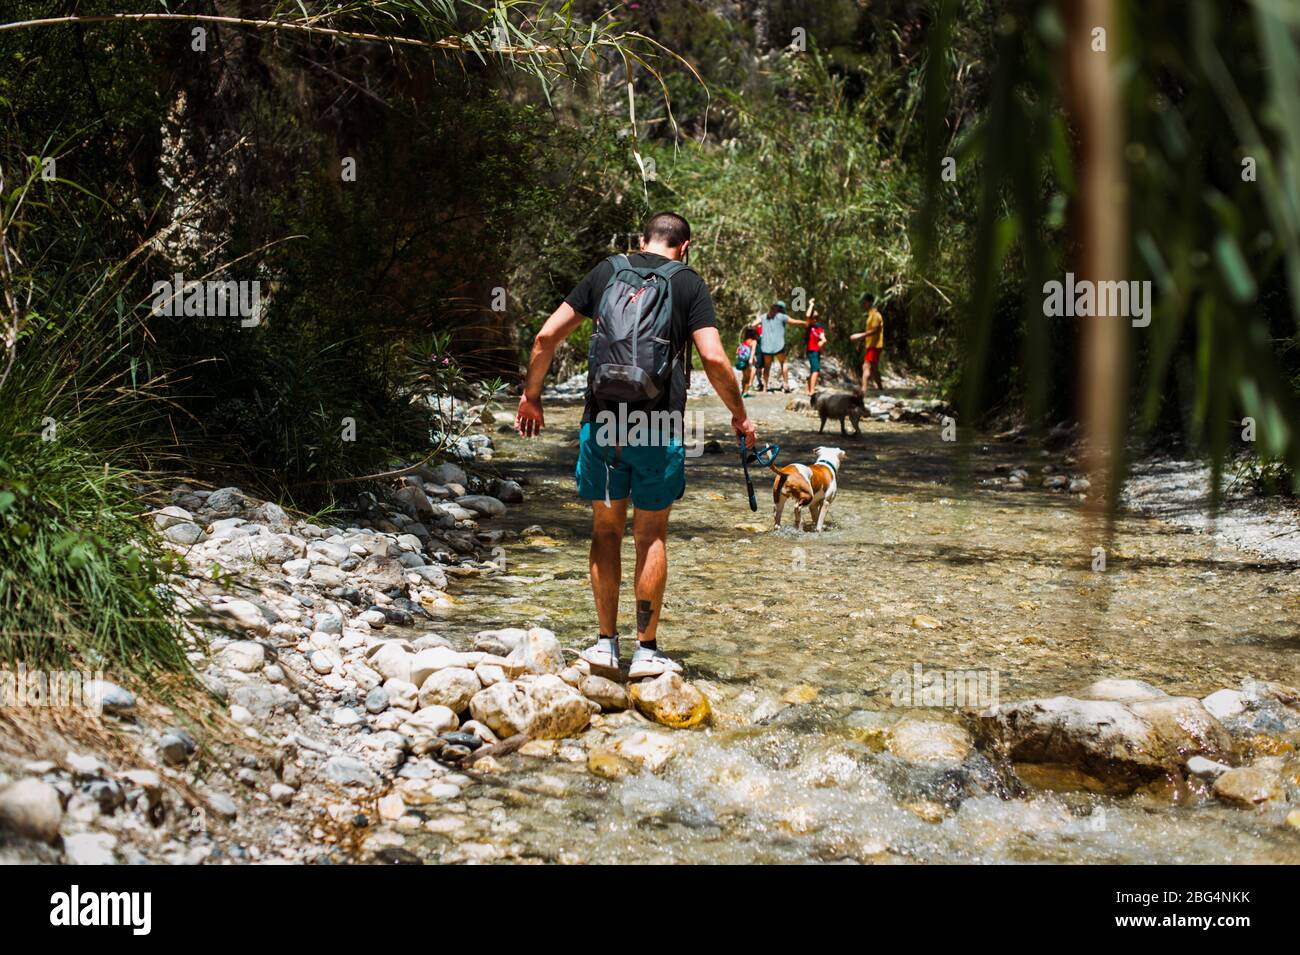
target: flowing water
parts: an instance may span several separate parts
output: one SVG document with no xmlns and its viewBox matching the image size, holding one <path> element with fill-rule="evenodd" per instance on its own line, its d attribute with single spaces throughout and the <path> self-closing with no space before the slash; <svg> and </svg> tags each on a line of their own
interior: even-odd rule
<svg viewBox="0 0 1300 955">
<path fill-rule="evenodd" d="M 861 730 L 877 711 L 932 720 L 957 720 L 956 710 L 898 696 L 916 671 L 967 671 L 984 694 L 1006 701 L 1073 691 L 1100 677 L 1137 677 L 1175 694 L 1202 695 L 1250 677 L 1300 684 L 1300 569 L 1269 563 L 1158 521 L 1122 515 L 1110 544 L 1095 536 L 1077 499 L 1044 490 L 1010 492 L 976 485 L 997 464 L 1027 464 L 1034 473 L 1048 458 L 1037 451 L 988 443 L 966 458 L 932 426 L 864 421 L 862 436 L 816 433 L 817 421 L 785 410 L 786 396 L 772 395 L 749 403 L 762 440 L 778 442 L 782 462 L 813 461 L 819 443 L 846 449 L 839 490 L 825 533 L 771 532 L 771 474 L 755 471 L 760 511 L 750 514 L 725 410 L 715 397 L 691 401 L 727 452 L 688 459 L 688 490 L 673 511 L 660 645 L 718 697 L 719 718 L 710 730 L 674 733 L 680 749 L 663 770 L 613 782 L 591 775 L 579 759 L 509 757 L 508 770 L 475 791 L 480 801 L 455 838 L 430 837 L 430 853 L 456 859 L 456 842 L 510 844 L 512 857 L 588 862 L 1300 862 L 1300 836 L 1271 815 L 1216 804 L 1177 807 L 1158 797 L 1015 792 L 1001 772 L 979 756 L 959 769 L 918 768 L 868 745 Z M 579 406 L 550 404 L 543 438 L 499 437 L 498 460 L 529 477 L 528 503 L 511 511 L 508 527 L 542 524 L 550 538 L 506 545 L 504 574 L 472 580 L 438 630 L 456 638 L 487 628 L 539 625 L 554 630 L 566 647 L 585 647 L 596 633 L 587 572 L 589 506 L 574 497 L 572 477 Z M 630 590 L 624 589 L 619 632 L 633 633 Z M 624 573 L 630 587 L 631 537 L 624 551 Z M 1106 547 L 1104 572 L 1092 569 L 1100 546 Z"/>
</svg>

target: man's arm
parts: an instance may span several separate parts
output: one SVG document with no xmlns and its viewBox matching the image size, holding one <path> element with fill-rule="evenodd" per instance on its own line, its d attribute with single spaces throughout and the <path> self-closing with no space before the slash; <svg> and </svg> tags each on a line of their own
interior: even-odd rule
<svg viewBox="0 0 1300 955">
<path fill-rule="evenodd" d="M 707 376 L 719 396 L 732 414 L 732 424 L 737 433 L 743 435 L 747 447 L 754 448 L 756 441 L 755 426 L 749 418 L 729 360 L 726 355 L 718 329 L 714 327 L 704 327 L 693 332 L 692 337 Z"/>
<path fill-rule="evenodd" d="M 537 334 L 531 351 L 525 382 L 515 421 L 515 427 L 522 436 L 530 437 L 538 435 L 544 426 L 541 398 L 542 387 L 556 349 L 578 326 L 585 318 L 564 301 L 549 317 Z"/>
</svg>

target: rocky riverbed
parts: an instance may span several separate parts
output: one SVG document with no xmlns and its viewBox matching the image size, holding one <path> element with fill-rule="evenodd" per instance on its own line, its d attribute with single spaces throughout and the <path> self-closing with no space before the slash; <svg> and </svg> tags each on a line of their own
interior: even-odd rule
<svg viewBox="0 0 1300 955">
<path fill-rule="evenodd" d="M 588 673 L 575 652 L 590 641 L 583 507 L 571 502 L 565 408 L 548 414 L 554 432 L 539 446 L 475 435 L 457 445 L 461 462 L 419 469 L 393 483 L 385 500 L 362 500 L 348 523 L 312 522 L 234 489 L 172 488 L 170 504 L 144 516 L 185 562 L 172 584 L 189 613 L 190 657 L 218 718 L 182 719 L 146 687 L 105 685 L 103 713 L 68 721 L 23 714 L 0 754 L 0 854 L 8 861 L 136 862 L 829 861 L 1300 861 L 1300 698 L 1286 652 L 1241 651 L 1233 635 L 1280 622 L 1296 598 L 1293 573 L 1240 582 L 1244 616 L 1221 613 L 1219 642 L 1206 645 L 1187 605 L 1197 541 L 1136 524 L 1118 537 L 1116 592 L 1100 619 L 1126 627 L 1125 586 L 1145 587 L 1146 648 L 1087 622 L 1073 597 L 1087 581 L 1086 546 L 1060 530 L 1076 497 L 1035 482 L 1011 499 L 994 490 L 956 523 L 939 474 L 913 468 L 944 450 L 917 440 L 936 425 L 886 415 L 851 453 L 831 530 L 817 538 L 733 524 L 741 494 L 717 455 L 696 460 L 691 496 L 682 503 L 662 639 L 686 664 L 686 674 L 629 686 Z M 776 395 L 754 402 L 762 429 L 800 456 L 808 422 Z M 949 566 L 920 549 L 970 537 L 974 527 L 1001 577 L 976 578 L 966 559 Z M 733 566 L 763 567 L 775 561 L 785 570 L 769 592 L 718 586 Z M 1018 540 L 1068 567 L 1047 575 L 996 550 Z M 924 566 L 924 575 L 895 577 L 887 590 L 845 588 L 902 562 Z M 1021 450 L 986 465 L 1009 481 Z M 1182 585 L 1177 610 L 1157 593 Z M 1187 657 L 1181 634 L 1197 639 L 1198 657 Z M 722 438 L 726 413 L 709 407 Z M 1153 578 L 1130 553 L 1154 562 Z M 969 609 L 956 594 L 979 593 Z"/>
</svg>

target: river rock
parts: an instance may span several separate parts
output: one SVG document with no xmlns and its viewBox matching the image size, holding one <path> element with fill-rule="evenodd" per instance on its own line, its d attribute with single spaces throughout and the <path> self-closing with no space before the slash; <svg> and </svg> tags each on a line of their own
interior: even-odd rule
<svg viewBox="0 0 1300 955">
<path fill-rule="evenodd" d="M 527 631 L 524 637 L 506 658 L 508 662 L 516 664 L 533 673 L 558 673 L 565 668 L 563 653 L 556 637 L 551 631 L 541 628 L 534 628 Z"/>
<path fill-rule="evenodd" d="M 890 727 L 886 737 L 886 747 L 892 755 L 911 763 L 922 763 L 935 762 L 953 764 L 961 763 L 972 750 L 972 742 L 968 733 L 962 728 L 951 723 L 905 718 Z"/>
<path fill-rule="evenodd" d="M 507 504 L 515 504 L 522 503 L 524 499 L 523 489 L 518 482 L 506 479 L 500 479 L 493 486 L 493 493 L 498 500 Z"/>
<path fill-rule="evenodd" d="M 392 493 L 392 500 L 408 515 L 415 520 L 419 520 L 434 513 L 434 509 L 423 489 L 414 485 L 404 485 Z"/>
<path fill-rule="evenodd" d="M 508 656 L 526 637 L 529 631 L 519 628 L 504 628 L 506 629 L 480 631 L 475 636 L 473 649 L 504 657 Z"/>
<path fill-rule="evenodd" d="M 327 780 L 339 785 L 371 788 L 379 784 L 379 778 L 366 764 L 354 757 L 339 753 L 326 761 L 324 769 Z"/>
<path fill-rule="evenodd" d="M 247 500 L 242 492 L 236 487 L 227 487 L 212 492 L 204 502 L 204 509 L 215 517 L 225 517 L 238 515 L 247 504 Z"/>
<path fill-rule="evenodd" d="M 590 721 L 591 711 L 584 696 L 555 676 L 545 675 L 528 685 L 528 693 L 535 705 L 535 715 L 528 729 L 529 734 L 535 739 L 557 740 L 577 734 L 587 727 Z"/>
<path fill-rule="evenodd" d="M 1225 720 L 1244 712 L 1246 708 L 1246 696 L 1241 691 L 1225 688 L 1210 694 L 1201 701 L 1207 711 L 1211 713 L 1216 719 Z"/>
<path fill-rule="evenodd" d="M 421 687 L 431 674 L 447 668 L 470 668 L 464 655 L 445 646 L 437 646 L 421 650 L 413 656 L 411 663 L 410 681 Z"/>
<path fill-rule="evenodd" d="M 260 643 L 253 641 L 237 641 L 229 644 L 220 650 L 217 657 L 217 662 L 224 667 L 246 673 L 253 673 L 262 669 L 266 661 L 265 649 Z"/>
<path fill-rule="evenodd" d="M 172 505 L 160 509 L 155 513 L 153 521 L 156 530 L 163 531 L 169 527 L 184 523 L 193 523 L 193 516 L 191 512 L 180 507 Z"/>
<path fill-rule="evenodd" d="M 189 521 L 170 525 L 162 533 L 164 538 L 170 542 L 183 546 L 189 546 L 195 544 L 202 536 L 203 530 L 196 524 Z"/>
<path fill-rule="evenodd" d="M 1280 778 L 1281 761 L 1274 758 L 1267 758 L 1250 766 L 1231 769 L 1223 773 L 1214 781 L 1213 792 L 1225 801 L 1247 808 L 1276 801 L 1283 797 L 1283 789 Z"/>
<path fill-rule="evenodd" d="M 492 517 L 504 516 L 507 511 L 506 505 L 499 499 L 486 495 L 467 495 L 457 498 L 455 503 L 461 507 L 483 516 Z"/>
<path fill-rule="evenodd" d="M 712 715 L 708 699 L 697 689 L 685 681 L 677 673 L 667 672 L 656 678 L 635 684 L 629 690 L 629 697 L 638 711 L 652 720 L 674 728 L 691 728 L 705 723 Z"/>
<path fill-rule="evenodd" d="M 482 684 L 473 670 L 461 667 L 449 667 L 432 672 L 421 685 L 419 692 L 419 706 L 424 707 L 434 705 L 444 706 L 456 713 L 465 712 L 473 696 L 482 689 Z"/>
<path fill-rule="evenodd" d="M 63 808 L 59 793 L 52 785 L 35 778 L 26 778 L 13 783 L 0 790 L 0 825 L 23 837 L 47 843 L 54 842 L 58 837 L 63 814 Z"/>
<path fill-rule="evenodd" d="M 484 724 L 499 737 L 504 738 L 529 731 L 536 714 L 536 705 L 523 684 L 516 682 L 502 682 L 486 688 L 475 694 L 470 702 L 470 711 L 475 721 Z"/>
<path fill-rule="evenodd" d="M 578 688 L 586 697 L 596 702 L 604 711 L 618 711 L 627 709 L 629 704 L 627 693 L 623 686 L 609 679 L 595 675 L 587 675 L 581 679 Z"/>
<path fill-rule="evenodd" d="M 386 679 L 395 679 L 407 683 L 412 683 L 412 664 L 415 654 L 409 644 L 404 641 L 385 640 L 368 658 L 368 665 Z"/>
<path fill-rule="evenodd" d="M 365 707 L 368 713 L 375 715 L 381 713 L 389 707 L 389 697 L 387 691 L 381 686 L 376 686 L 369 691 L 365 700 Z"/>
<path fill-rule="evenodd" d="M 670 734 L 653 730 L 637 730 L 612 740 L 611 747 L 618 754 L 638 767 L 657 772 L 664 767 L 676 751 L 676 745 Z"/>
<path fill-rule="evenodd" d="M 983 743 L 995 747 L 1015 763 L 1049 763 L 1070 766 L 1113 785 L 1135 786 L 1154 777 L 1181 768 L 1188 756 L 1203 755 L 1214 760 L 1232 753 L 1232 742 L 1223 728 L 1195 699 L 1170 697 L 1127 704 L 1109 700 L 1085 700 L 1060 696 L 994 706 L 978 718 L 977 727 Z"/>
<path fill-rule="evenodd" d="M 463 486 L 468 483 L 468 477 L 464 469 L 458 465 L 450 462 L 445 462 L 430 469 L 426 476 L 428 480 L 437 485 L 444 485 L 451 483 Z"/>
<path fill-rule="evenodd" d="M 191 735 L 182 728 L 171 728 L 164 731 L 159 740 L 158 749 L 165 763 L 174 766 L 182 765 L 187 762 L 197 749 L 197 744 Z"/>
<path fill-rule="evenodd" d="M 412 753 L 418 756 L 438 747 L 438 737 L 443 733 L 457 729 L 459 725 L 458 717 L 450 708 L 439 705 L 430 705 L 420 709 L 400 725 L 398 732 L 410 740 Z"/>
</svg>

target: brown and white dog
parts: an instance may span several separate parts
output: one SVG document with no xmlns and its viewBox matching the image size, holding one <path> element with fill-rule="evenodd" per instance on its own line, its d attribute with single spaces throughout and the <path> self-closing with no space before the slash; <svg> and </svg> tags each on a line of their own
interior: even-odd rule
<svg viewBox="0 0 1300 955">
<path fill-rule="evenodd" d="M 773 486 L 774 508 L 774 528 L 781 528 L 783 508 L 787 499 L 794 501 L 794 521 L 796 529 L 803 530 L 801 515 L 802 508 L 808 506 L 817 532 L 822 532 L 827 512 L 836 495 L 838 471 L 846 454 L 844 450 L 833 447 L 819 447 L 815 449 L 817 457 L 812 466 L 796 463 L 779 468 L 773 464 L 768 466 L 776 475 Z"/>
</svg>

